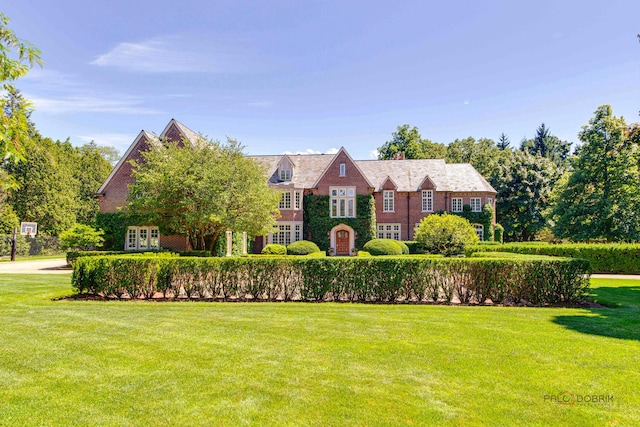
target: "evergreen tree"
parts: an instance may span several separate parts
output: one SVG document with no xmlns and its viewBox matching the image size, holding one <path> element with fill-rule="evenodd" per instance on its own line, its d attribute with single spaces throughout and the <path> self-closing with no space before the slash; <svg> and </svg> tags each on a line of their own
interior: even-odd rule
<svg viewBox="0 0 640 427">
<path fill-rule="evenodd" d="M 510 147 L 510 141 L 507 135 L 503 133 L 500 134 L 497 146 L 498 148 L 503 151 Z"/>
</svg>

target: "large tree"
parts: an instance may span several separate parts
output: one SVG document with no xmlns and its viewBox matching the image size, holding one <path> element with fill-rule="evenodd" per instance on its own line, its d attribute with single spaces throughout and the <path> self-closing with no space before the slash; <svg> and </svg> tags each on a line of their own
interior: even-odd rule
<svg viewBox="0 0 640 427">
<path fill-rule="evenodd" d="M 12 84 L 16 79 L 27 74 L 34 65 L 41 65 L 40 51 L 28 42 L 21 39 L 8 27 L 9 18 L 0 12 L 0 82 L 9 94 L 17 92 Z M 0 100 L 0 159 L 20 159 L 25 152 L 22 147 L 28 133 L 28 116 L 30 109 L 30 105 L 27 101 L 7 109 L 8 98 Z"/>
<path fill-rule="evenodd" d="M 508 154 L 498 148 L 493 140 L 485 138 L 477 140 L 472 137 L 468 137 L 461 140 L 457 139 L 449 144 L 446 151 L 446 160 L 450 163 L 471 163 L 486 179 L 492 176 L 496 173 L 498 165 L 502 163 Z"/>
<path fill-rule="evenodd" d="M 504 240 L 509 241 L 528 241 L 533 240 L 536 234 L 548 224 L 544 214 L 549 206 L 549 196 L 554 184 L 559 176 L 557 166 L 549 159 L 518 150 L 513 152 L 509 150 L 505 151 L 511 153 L 508 159 L 498 167 L 498 173 L 492 177 L 491 182 L 497 192 L 496 199 L 496 215 L 504 229 Z"/>
<path fill-rule="evenodd" d="M 638 150 L 635 126 L 628 128 L 623 118 L 614 116 L 610 105 L 602 105 L 595 111 L 594 116 L 578 135 L 583 144 L 577 151 L 573 167 L 565 186 L 558 192 L 557 203 L 552 211 L 552 217 L 555 222 L 554 233 L 558 236 L 575 240 L 604 239 L 608 241 L 640 240 L 640 218 L 637 213 L 640 206 L 640 194 L 638 184 Z"/>
<path fill-rule="evenodd" d="M 130 188 L 128 209 L 132 213 L 141 216 L 144 220 L 158 225 L 164 233 L 187 235 L 194 249 L 211 250 L 217 237 L 226 230 L 244 231 L 253 236 L 263 235 L 273 230 L 280 195 L 267 186 L 264 169 L 256 161 L 244 156 L 241 145 L 236 141 L 230 139 L 224 144 L 214 141 L 204 141 L 194 146 L 186 142 L 183 148 L 180 144 L 164 142 L 153 146 L 143 154 L 143 159 L 134 165 L 133 175 L 135 182 Z"/>
<path fill-rule="evenodd" d="M 378 148 L 378 158 L 381 160 L 387 160 L 394 159 L 395 155 L 404 154 L 405 159 L 437 159 L 444 158 L 446 154 L 446 146 L 442 144 L 433 142 L 427 139 L 422 138 L 417 127 L 411 127 L 407 124 L 398 126 L 396 131 L 392 133 L 392 139 Z"/>
<path fill-rule="evenodd" d="M 74 175 L 78 183 L 77 194 L 77 209 L 76 214 L 78 223 L 85 224 L 90 224 L 94 222 L 96 215 L 99 211 L 99 203 L 95 195 L 100 186 L 106 179 L 109 175 L 112 169 L 112 165 L 111 161 L 117 156 L 117 151 L 111 147 L 98 146 L 93 141 L 89 143 L 75 148 L 73 155 L 74 169 Z"/>
<path fill-rule="evenodd" d="M 536 134 L 533 139 L 523 140 L 521 144 L 521 150 L 526 151 L 531 154 L 547 158 L 551 160 L 562 170 L 566 170 L 569 165 L 569 159 L 571 146 L 570 142 L 560 140 L 558 137 L 551 134 L 549 129 L 543 122 L 536 130 Z"/>
</svg>

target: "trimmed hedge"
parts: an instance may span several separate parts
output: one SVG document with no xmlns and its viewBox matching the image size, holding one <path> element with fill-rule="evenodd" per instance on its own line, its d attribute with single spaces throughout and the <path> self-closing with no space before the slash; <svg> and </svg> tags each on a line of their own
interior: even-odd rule
<svg viewBox="0 0 640 427">
<path fill-rule="evenodd" d="M 542 255 L 575 258 L 580 258 L 588 260 L 594 273 L 640 274 L 640 244 L 607 244 L 603 243 L 587 244 L 553 244 L 542 242 L 530 242 L 528 243 L 511 243 L 494 246 L 476 245 L 467 249 L 467 255 L 477 252 L 508 252 L 531 255 Z"/>
<path fill-rule="evenodd" d="M 403 249 L 398 240 L 380 238 L 368 241 L 363 247 L 364 251 L 369 252 L 371 256 L 392 255 L 403 255 Z M 407 254 L 408 252 L 408 246 L 407 248 Z"/>
<path fill-rule="evenodd" d="M 319 247 L 313 242 L 304 240 L 300 240 L 292 243 L 287 246 L 286 251 L 287 255 L 307 255 L 315 253 L 320 252 Z"/>
<path fill-rule="evenodd" d="M 287 251 L 286 247 L 283 245 L 279 244 L 275 244 L 271 243 L 273 244 L 268 244 L 262 249 L 261 253 L 267 255 L 286 255 Z"/>
<path fill-rule="evenodd" d="M 575 302 L 581 298 L 589 283 L 589 261 L 578 259 L 552 259 L 531 257 L 527 259 L 484 258 L 382 257 L 268 257 L 188 258 L 126 255 L 126 256 L 81 257 L 75 262 L 72 283 L 79 293 L 98 294 L 106 298 L 163 298 L 236 300 L 305 301 L 399 302 L 439 302 L 484 303 L 489 299 L 495 303 L 527 303 L 537 305 Z"/>
</svg>

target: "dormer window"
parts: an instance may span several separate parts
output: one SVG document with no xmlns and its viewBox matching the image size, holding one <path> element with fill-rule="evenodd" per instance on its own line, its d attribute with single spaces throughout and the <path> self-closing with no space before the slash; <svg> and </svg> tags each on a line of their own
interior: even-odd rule
<svg viewBox="0 0 640 427">
<path fill-rule="evenodd" d="M 280 169 L 280 181 L 290 181 L 291 179 L 292 172 L 291 169 Z"/>
<path fill-rule="evenodd" d="M 346 176 L 346 167 L 345 163 L 340 163 L 339 175 L 342 176 Z"/>
</svg>

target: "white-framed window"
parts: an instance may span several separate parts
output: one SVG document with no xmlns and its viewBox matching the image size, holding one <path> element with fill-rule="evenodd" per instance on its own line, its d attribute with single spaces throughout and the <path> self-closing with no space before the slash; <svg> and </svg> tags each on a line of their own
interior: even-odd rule
<svg viewBox="0 0 640 427">
<path fill-rule="evenodd" d="M 482 211 L 481 198 L 471 198 L 470 200 L 470 204 L 472 212 L 480 212 Z"/>
<path fill-rule="evenodd" d="M 356 200 L 355 187 L 330 187 L 330 217 L 337 218 L 347 217 L 348 218 L 356 218 Z"/>
<path fill-rule="evenodd" d="M 281 199 L 278 206 L 278 209 L 283 210 L 291 209 L 291 192 L 287 191 L 283 192 L 282 191 Z"/>
<path fill-rule="evenodd" d="M 158 227 L 154 226 L 129 226 L 126 233 L 125 250 L 160 250 L 160 236 Z"/>
<path fill-rule="evenodd" d="M 383 193 L 383 212 L 394 212 L 394 191 L 392 190 L 384 190 Z"/>
<path fill-rule="evenodd" d="M 461 198 L 452 198 L 451 203 L 451 211 L 454 212 L 462 212 L 463 210 L 463 199 Z"/>
<path fill-rule="evenodd" d="M 474 228 L 476 233 L 478 236 L 480 241 L 483 241 L 484 237 L 484 226 L 481 224 L 474 224 Z"/>
<path fill-rule="evenodd" d="M 377 238 L 385 238 L 390 239 L 401 240 L 401 224 L 393 223 L 377 223 Z"/>
<path fill-rule="evenodd" d="M 291 179 L 292 173 L 291 169 L 280 169 L 280 180 L 283 181 L 290 181 Z"/>
<path fill-rule="evenodd" d="M 294 194 L 294 208 L 295 210 L 299 210 L 302 209 L 302 192 L 300 191 L 295 191 Z"/>
<path fill-rule="evenodd" d="M 288 222 L 284 223 L 278 223 L 276 226 L 277 232 L 268 235 L 268 243 L 272 243 L 281 244 L 286 246 L 295 241 L 302 240 L 302 233 L 303 227 L 302 222 Z"/>
<path fill-rule="evenodd" d="M 422 212 L 433 212 L 433 190 L 422 190 Z"/>
<path fill-rule="evenodd" d="M 340 163 L 339 170 L 339 175 L 342 176 L 346 176 L 346 164 L 344 163 Z"/>
</svg>

